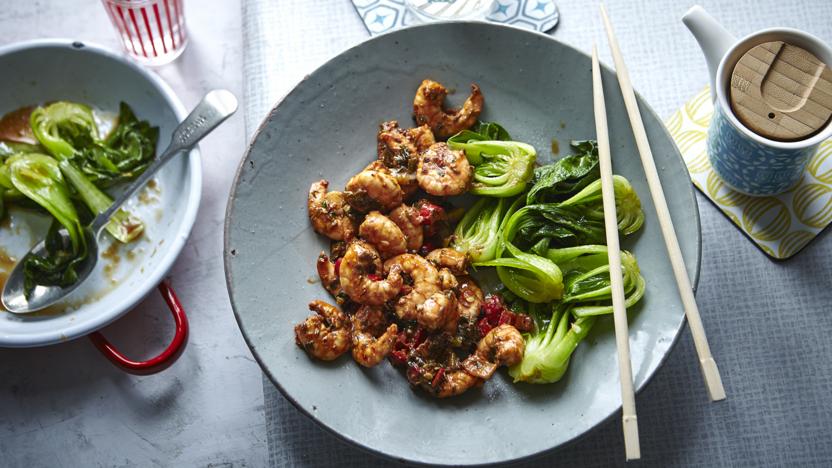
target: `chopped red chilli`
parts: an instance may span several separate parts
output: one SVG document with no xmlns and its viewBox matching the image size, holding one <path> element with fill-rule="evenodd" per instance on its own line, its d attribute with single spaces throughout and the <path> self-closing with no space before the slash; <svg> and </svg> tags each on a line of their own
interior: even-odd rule
<svg viewBox="0 0 832 468">
<path fill-rule="evenodd" d="M 342 262 L 342 258 L 337 258 L 334 265 L 335 272 L 337 276 L 340 276 L 340 267 Z"/>
<path fill-rule="evenodd" d="M 500 316 L 499 320 L 498 321 L 498 325 L 507 324 L 511 324 L 513 323 L 515 314 L 509 311 L 503 311 Z"/>
<path fill-rule="evenodd" d="M 393 350 L 389 355 L 392 362 L 397 365 L 403 365 L 407 364 L 409 354 L 414 349 L 423 343 L 427 336 L 427 335 L 423 329 L 419 328 L 414 332 L 410 333 L 406 330 L 399 331 L 395 344 L 394 342 Z"/>
<path fill-rule="evenodd" d="M 531 331 L 533 327 L 533 322 L 530 316 L 524 314 L 511 311 L 506 305 L 500 295 L 496 294 L 489 294 L 485 299 L 481 307 L 481 313 L 480 318 L 477 323 L 477 327 L 481 335 L 484 336 L 495 327 L 504 324 L 508 324 L 513 326 L 522 332 Z"/>
<path fill-rule="evenodd" d="M 481 318 L 477 324 L 477 326 L 481 336 L 485 336 L 493 327 L 493 326 L 489 324 L 487 319 L 485 318 Z"/>
<path fill-rule="evenodd" d="M 431 383 L 431 386 L 436 387 L 442 382 L 442 379 L 445 373 L 445 369 L 446 368 L 443 367 L 439 368 L 434 377 Z"/>
<path fill-rule="evenodd" d="M 429 202 L 425 202 L 420 206 L 419 215 L 422 225 L 429 226 L 440 220 L 445 218 L 445 210 L 440 206 Z"/>
<path fill-rule="evenodd" d="M 403 350 L 395 350 L 390 353 L 390 358 L 395 365 L 402 365 L 406 364 L 407 360 L 407 353 Z"/>
<path fill-rule="evenodd" d="M 534 323 L 532 317 L 526 314 L 516 314 L 516 319 L 513 325 L 521 332 L 529 332 L 533 331 Z"/>
</svg>

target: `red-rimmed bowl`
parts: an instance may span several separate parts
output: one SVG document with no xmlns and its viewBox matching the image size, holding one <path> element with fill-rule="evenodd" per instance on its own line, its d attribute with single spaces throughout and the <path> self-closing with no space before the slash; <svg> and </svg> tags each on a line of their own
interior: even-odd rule
<svg viewBox="0 0 832 468">
<path fill-rule="evenodd" d="M 193 150 L 189 156 L 172 161 L 158 173 L 152 188 L 130 203 L 128 208 L 144 220 L 146 230 L 144 238 L 129 245 L 111 246 L 106 235 L 101 249 L 102 257 L 91 277 L 56 309 L 29 315 L 16 315 L 0 310 L 0 347 L 30 347 L 47 345 L 84 336 L 96 331 L 125 314 L 158 285 L 172 306 L 177 323 L 177 337 L 166 355 L 168 360 L 179 354 L 187 336 L 187 322 L 169 287 L 160 284 L 185 244 L 195 220 L 201 196 L 201 167 L 198 150 Z M 23 106 L 58 100 L 70 100 L 86 103 L 104 114 L 117 112 L 120 101 L 128 102 L 138 117 L 160 127 L 160 151 L 177 124 L 186 116 L 186 110 L 169 86 L 155 74 L 130 61 L 122 55 L 91 44 L 68 40 L 41 40 L 15 44 L 0 48 L 0 86 L 5 92 L 0 95 L 0 115 Z M 7 257 L 18 258 L 44 235 L 49 219 L 23 210 L 11 210 L 10 217 L 0 228 L 0 246 Z M 110 352 L 111 359 L 131 371 L 130 360 Z M 115 350 L 99 336 L 96 342 L 100 349 Z M 133 367 L 134 373 L 158 368 L 158 361 L 154 368 Z"/>
</svg>

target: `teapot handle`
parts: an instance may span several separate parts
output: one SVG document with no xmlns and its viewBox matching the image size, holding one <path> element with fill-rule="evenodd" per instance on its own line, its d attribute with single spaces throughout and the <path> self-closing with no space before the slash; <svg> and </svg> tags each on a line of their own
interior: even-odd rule
<svg viewBox="0 0 832 468">
<path fill-rule="evenodd" d="M 712 100 L 716 101 L 716 77 L 719 66 L 723 58 L 738 40 L 720 24 L 714 17 L 709 14 L 699 5 L 695 5 L 682 17 L 682 21 L 691 32 L 699 44 L 705 56 L 709 71 L 710 79 L 710 86 Z"/>
</svg>

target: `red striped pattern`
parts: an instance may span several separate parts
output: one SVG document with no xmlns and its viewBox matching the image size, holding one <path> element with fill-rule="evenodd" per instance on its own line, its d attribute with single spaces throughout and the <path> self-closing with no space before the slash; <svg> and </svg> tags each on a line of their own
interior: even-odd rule
<svg viewBox="0 0 832 468">
<path fill-rule="evenodd" d="M 121 38 L 126 51 L 139 58 L 151 60 L 161 58 L 168 54 L 176 53 L 185 43 L 187 38 L 182 0 L 102 0 L 106 11 Z"/>
</svg>

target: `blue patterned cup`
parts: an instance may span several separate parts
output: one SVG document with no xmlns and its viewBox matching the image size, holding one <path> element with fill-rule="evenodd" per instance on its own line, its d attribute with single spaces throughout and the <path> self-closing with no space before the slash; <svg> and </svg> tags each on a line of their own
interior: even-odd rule
<svg viewBox="0 0 832 468">
<path fill-rule="evenodd" d="M 832 124 L 828 122 L 822 130 L 810 137 L 799 141 L 779 141 L 766 138 L 755 133 L 742 124 L 733 112 L 729 99 L 729 90 L 733 69 L 741 57 L 755 46 L 772 41 L 782 41 L 802 48 L 812 53 L 828 66 L 832 63 L 832 49 L 813 35 L 793 29 L 785 28 L 767 29 L 737 40 L 700 7 L 695 6 L 683 17 L 683 21 L 697 39 L 706 57 L 711 75 L 711 91 L 714 102 L 714 112 L 708 132 L 708 156 L 715 173 L 729 186 L 739 192 L 754 196 L 774 195 L 787 190 L 799 182 L 810 159 L 822 141 L 832 137 Z"/>
<path fill-rule="evenodd" d="M 714 171 L 722 180 L 736 191 L 754 196 L 761 196 L 777 194 L 787 190 L 799 182 L 810 158 L 816 152 L 820 141 L 814 142 L 807 145 L 803 142 L 790 142 L 780 146 L 771 144 L 786 142 L 773 141 L 760 137 L 741 125 L 728 107 L 728 116 L 721 105 L 716 105 L 708 133 L 708 156 Z"/>
</svg>

